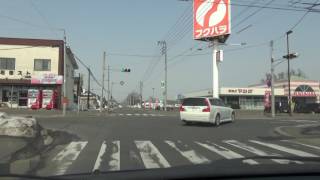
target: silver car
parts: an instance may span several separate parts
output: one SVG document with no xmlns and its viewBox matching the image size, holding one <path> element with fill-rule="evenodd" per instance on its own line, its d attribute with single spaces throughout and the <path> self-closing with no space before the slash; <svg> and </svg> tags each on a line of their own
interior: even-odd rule
<svg viewBox="0 0 320 180">
<path fill-rule="evenodd" d="M 187 98 L 183 99 L 181 105 L 179 109 L 180 113 L 180 117 L 183 122 L 187 124 L 189 124 L 192 122 L 203 122 L 215 124 L 217 126 L 218 126 L 223 122 L 234 121 L 235 119 L 235 113 L 233 109 L 229 107 L 227 107 L 221 99 L 215 98 L 208 98 L 202 97 L 204 98 Z"/>
</svg>

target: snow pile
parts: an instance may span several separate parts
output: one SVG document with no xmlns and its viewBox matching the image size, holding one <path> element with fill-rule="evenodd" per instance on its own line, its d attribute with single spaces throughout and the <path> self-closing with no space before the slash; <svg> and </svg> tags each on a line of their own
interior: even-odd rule
<svg viewBox="0 0 320 180">
<path fill-rule="evenodd" d="M 37 130 L 39 129 L 36 121 L 34 118 L 24 117 L 12 116 L 8 116 L 6 113 L 0 112 L 0 135 L 12 136 L 19 137 L 35 137 L 36 135 Z"/>
</svg>

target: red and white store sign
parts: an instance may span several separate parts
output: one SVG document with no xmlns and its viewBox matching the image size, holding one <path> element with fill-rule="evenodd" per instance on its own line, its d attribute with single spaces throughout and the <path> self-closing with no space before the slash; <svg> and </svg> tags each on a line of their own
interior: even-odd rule
<svg viewBox="0 0 320 180">
<path fill-rule="evenodd" d="M 31 79 L 31 84 L 63 84 L 63 77 L 62 75 L 50 74 L 44 74 L 40 76 L 33 76 Z"/>
<path fill-rule="evenodd" d="M 314 92 L 303 92 L 295 91 L 293 95 L 295 97 L 316 97 L 316 93 Z"/>
<path fill-rule="evenodd" d="M 230 0 L 194 0 L 193 7 L 193 35 L 194 39 L 201 39 L 226 35 L 231 33 L 231 27 Z"/>
</svg>

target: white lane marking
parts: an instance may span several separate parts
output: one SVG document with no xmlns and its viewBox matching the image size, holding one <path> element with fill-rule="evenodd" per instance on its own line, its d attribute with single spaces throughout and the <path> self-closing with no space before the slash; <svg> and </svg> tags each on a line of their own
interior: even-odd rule
<svg viewBox="0 0 320 180">
<path fill-rule="evenodd" d="M 188 147 L 185 144 L 183 148 L 184 149 L 179 148 L 174 142 L 170 141 L 165 141 L 167 144 L 177 151 L 183 156 L 187 159 L 192 163 L 197 164 L 209 163 L 211 161 L 209 160 L 203 156 L 198 154 L 193 150 L 189 149 L 187 150 Z M 181 143 L 179 140 L 178 143 Z"/>
<path fill-rule="evenodd" d="M 311 153 L 305 152 L 303 151 L 290 148 L 289 148 L 275 144 L 262 142 L 253 140 L 250 140 L 250 142 L 258 144 L 264 146 L 274 149 L 288 153 L 302 157 L 320 157 L 316 155 Z"/>
<path fill-rule="evenodd" d="M 140 116 L 141 115 L 137 113 L 133 114 L 136 116 Z"/>
<path fill-rule="evenodd" d="M 257 155 L 260 156 L 269 156 L 282 157 L 281 155 L 273 153 L 268 153 L 256 148 L 240 142 L 235 140 L 225 140 L 227 141 L 223 141 L 226 143 L 236 147 L 247 151 Z M 303 164 L 302 162 L 296 161 L 292 161 L 284 159 L 271 159 L 271 160 L 280 164 L 289 164 L 290 162 L 294 162 L 299 164 Z"/>
<path fill-rule="evenodd" d="M 279 121 L 290 122 L 303 123 L 316 123 L 319 121 L 309 120 L 281 120 Z"/>
<path fill-rule="evenodd" d="M 150 114 L 150 116 L 154 116 L 153 117 L 157 115 L 153 114 Z"/>
<path fill-rule="evenodd" d="M 170 167 L 170 164 L 168 162 L 162 155 L 159 151 L 151 142 L 152 141 L 135 141 L 135 143 L 137 147 L 138 148 L 143 162 L 146 168 L 165 168 Z"/>
<path fill-rule="evenodd" d="M 308 147 L 315 149 L 320 150 L 320 147 L 318 146 L 311 145 L 298 142 L 291 140 L 281 140 L 285 142 L 290 142 L 291 143 L 300 145 Z"/>
<path fill-rule="evenodd" d="M 107 146 L 105 141 L 103 141 L 103 142 L 100 149 L 99 153 L 94 166 L 93 171 L 98 170 L 102 161 L 102 157 L 105 153 L 106 149 Z"/>
<path fill-rule="evenodd" d="M 109 169 L 107 170 L 120 170 L 120 141 L 113 141 L 111 147 L 109 147 L 112 153 L 110 158 L 112 159 L 109 162 Z M 103 159 L 102 158 L 104 155 L 106 151 L 107 147 L 107 142 L 106 144 L 105 140 L 101 146 L 97 159 L 94 166 L 93 171 L 101 169 L 100 168 L 100 166 Z"/>
<path fill-rule="evenodd" d="M 132 116 L 132 114 L 125 114 L 128 116 Z"/>
<path fill-rule="evenodd" d="M 57 163 L 58 167 L 57 171 L 56 171 L 55 175 L 63 175 L 67 170 L 74 160 L 76 160 L 80 153 L 87 144 L 89 142 L 85 141 L 75 141 L 77 142 L 72 142 L 70 143 L 51 160 L 55 162 L 53 163 Z"/>
<path fill-rule="evenodd" d="M 203 147 L 224 157 L 227 159 L 231 159 L 244 158 L 242 155 L 228 149 L 213 143 L 208 144 L 197 142 L 194 143 L 198 144 Z M 242 161 L 245 163 L 251 164 L 252 165 L 259 164 L 259 163 L 251 159 L 250 159 Z"/>
<path fill-rule="evenodd" d="M 119 114 L 119 116 L 123 116 L 125 114 L 120 113 L 122 114 Z"/>
<path fill-rule="evenodd" d="M 148 116 L 148 114 L 144 114 L 146 113 L 142 114 L 144 116 Z"/>
</svg>

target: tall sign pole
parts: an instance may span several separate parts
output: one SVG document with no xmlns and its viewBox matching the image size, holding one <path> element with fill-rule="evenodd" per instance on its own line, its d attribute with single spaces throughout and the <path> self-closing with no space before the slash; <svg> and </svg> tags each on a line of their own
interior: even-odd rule
<svg viewBox="0 0 320 180">
<path fill-rule="evenodd" d="M 213 86 L 212 89 L 213 94 L 212 92 L 213 99 L 214 98 L 219 98 L 219 73 L 217 57 L 218 45 L 219 43 L 217 39 L 216 38 L 213 42 L 213 59 L 212 64 L 213 72 L 213 76 L 212 81 L 213 79 L 212 86 Z"/>
<path fill-rule="evenodd" d="M 198 40 L 209 42 L 207 41 L 212 42 L 213 46 L 212 69 L 213 74 L 212 75 L 212 98 L 219 98 L 219 72 L 218 63 L 222 61 L 222 55 L 218 48 L 220 43 L 224 43 L 227 39 L 231 33 L 231 17 L 230 0 L 221 0 L 216 3 L 216 1 L 210 0 L 193 0 L 193 39 Z"/>
</svg>

